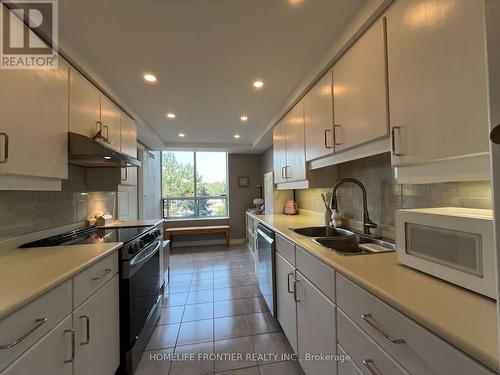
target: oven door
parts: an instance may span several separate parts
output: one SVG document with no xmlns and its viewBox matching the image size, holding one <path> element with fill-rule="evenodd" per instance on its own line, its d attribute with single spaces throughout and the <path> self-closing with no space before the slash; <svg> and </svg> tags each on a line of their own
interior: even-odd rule
<svg viewBox="0 0 500 375">
<path fill-rule="evenodd" d="M 146 247 L 138 254 L 130 260 L 122 262 L 122 276 L 120 293 L 121 315 L 121 336 L 122 344 L 125 350 L 130 350 L 138 339 L 149 318 L 150 314 L 157 305 L 160 299 L 160 258 L 161 238 Z"/>
</svg>

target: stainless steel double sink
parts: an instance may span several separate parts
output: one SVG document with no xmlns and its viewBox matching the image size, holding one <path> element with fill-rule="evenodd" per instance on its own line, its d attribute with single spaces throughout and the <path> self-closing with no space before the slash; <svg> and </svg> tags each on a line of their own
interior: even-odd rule
<svg viewBox="0 0 500 375">
<path fill-rule="evenodd" d="M 341 255 L 361 255 L 391 252 L 395 251 L 395 246 L 393 243 L 355 232 L 340 228 L 334 228 L 327 226 L 314 226 L 316 227 L 291 228 L 292 232 L 311 238 L 312 241 Z"/>
</svg>

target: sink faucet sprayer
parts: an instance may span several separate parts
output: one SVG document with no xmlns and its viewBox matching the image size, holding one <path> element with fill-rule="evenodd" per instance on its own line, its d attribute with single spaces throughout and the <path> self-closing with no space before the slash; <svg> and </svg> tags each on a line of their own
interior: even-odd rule
<svg viewBox="0 0 500 375">
<path fill-rule="evenodd" d="M 330 207 L 332 211 L 336 211 L 338 209 L 337 198 L 336 194 L 338 189 L 342 184 L 350 182 L 355 184 L 359 186 L 362 192 L 363 204 L 363 212 L 362 216 L 363 230 L 364 234 L 370 235 L 370 228 L 376 228 L 377 224 L 371 221 L 368 211 L 367 204 L 367 195 L 366 190 L 363 184 L 359 180 L 352 178 L 343 178 L 336 183 L 333 187 L 331 192 L 332 196 L 331 200 Z"/>
</svg>

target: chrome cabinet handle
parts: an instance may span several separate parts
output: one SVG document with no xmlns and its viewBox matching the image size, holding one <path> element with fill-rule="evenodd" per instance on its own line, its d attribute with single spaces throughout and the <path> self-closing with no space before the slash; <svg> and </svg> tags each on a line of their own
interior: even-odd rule
<svg viewBox="0 0 500 375">
<path fill-rule="evenodd" d="M 329 129 L 325 129 L 324 132 L 324 145 L 326 149 L 330 149 L 334 147 L 332 146 L 328 146 L 328 133 L 329 133 L 333 130 Z"/>
<path fill-rule="evenodd" d="M 285 169 L 285 177 L 287 178 L 291 178 L 291 174 L 290 172 L 290 176 L 288 173 L 289 169 L 291 171 L 291 167 L 290 166 L 286 166 Z"/>
<path fill-rule="evenodd" d="M 287 289 L 288 293 L 292 294 L 294 293 L 293 288 L 291 291 L 290 284 L 290 276 L 294 277 L 294 273 L 292 272 L 288 274 L 287 287 Z"/>
<path fill-rule="evenodd" d="M 124 181 L 128 179 L 128 169 L 129 168 L 125 167 L 121 169 L 124 171 L 124 178 L 123 176 L 122 181 Z"/>
<path fill-rule="evenodd" d="M 86 345 L 90 343 L 90 320 L 89 316 L 85 315 L 83 315 L 79 317 L 81 318 L 79 319 L 85 319 L 86 323 L 86 340 L 79 345 L 83 346 Z"/>
<path fill-rule="evenodd" d="M 8 162 L 9 152 L 9 138 L 8 134 L 4 132 L 0 132 L 0 136 L 3 136 L 4 138 L 4 155 L 2 160 L 0 160 L 0 164 L 4 164 Z"/>
<path fill-rule="evenodd" d="M 286 179 L 285 171 L 285 167 L 282 167 L 281 170 L 282 173 L 281 174 L 282 179 Z"/>
<path fill-rule="evenodd" d="M 339 138 L 341 137 L 337 137 L 337 128 L 339 128 L 342 126 L 340 125 L 335 124 L 333 125 L 334 129 L 334 145 L 340 145 L 343 143 L 339 142 L 338 143 L 338 138 Z"/>
<path fill-rule="evenodd" d="M 301 282 L 299 281 L 301 280 L 295 280 L 293 284 L 293 293 L 294 301 L 296 302 L 300 302 L 302 301 L 297 298 L 297 283 Z"/>
<path fill-rule="evenodd" d="M 379 333 L 392 343 L 396 344 L 400 344 L 405 343 L 405 339 L 396 339 L 387 334 L 384 329 L 375 322 L 372 315 L 372 314 L 367 313 L 369 314 L 363 314 L 361 315 L 362 319 Z"/>
<path fill-rule="evenodd" d="M 63 332 L 66 334 L 66 333 L 70 333 L 71 335 L 71 356 L 69 360 L 65 360 L 64 363 L 70 363 L 74 362 L 75 356 L 75 330 L 73 329 L 67 329 Z"/>
<path fill-rule="evenodd" d="M 364 365 L 368 370 L 371 374 L 376 375 L 380 375 L 375 369 L 373 366 L 374 362 L 372 359 L 367 359 L 363 360 L 363 362 Z"/>
<path fill-rule="evenodd" d="M 113 140 L 112 142 L 109 138 L 109 127 L 107 125 L 103 125 L 103 129 L 107 130 L 106 131 L 106 133 L 104 137 L 105 142 L 109 144 L 113 144 Z"/>
<path fill-rule="evenodd" d="M 395 134 L 395 130 L 399 130 L 398 131 L 402 128 L 399 126 L 393 126 L 391 130 L 391 149 L 392 155 L 398 157 L 403 155 L 403 154 L 396 151 L 396 145 Z"/>
<path fill-rule="evenodd" d="M 42 318 L 39 318 L 35 320 L 35 325 L 26 332 L 21 336 L 8 344 L 0 345 L 0 349 L 8 349 L 13 347 L 19 344 L 39 328 L 47 321 L 46 317 Z"/>
<path fill-rule="evenodd" d="M 92 278 L 92 281 L 95 281 L 100 280 L 106 277 L 112 270 L 111 268 L 107 268 L 103 271 L 105 272 L 100 276 L 96 276 Z"/>
</svg>

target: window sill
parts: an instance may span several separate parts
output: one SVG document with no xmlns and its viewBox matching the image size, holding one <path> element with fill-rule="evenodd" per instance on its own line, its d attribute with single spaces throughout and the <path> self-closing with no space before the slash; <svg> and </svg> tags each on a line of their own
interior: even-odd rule
<svg viewBox="0 0 500 375">
<path fill-rule="evenodd" d="M 177 218 L 163 219 L 167 222 L 174 222 L 193 221 L 197 221 L 216 220 L 228 220 L 229 218 L 229 216 L 225 216 L 223 217 L 203 217 L 183 218 Z"/>
</svg>

